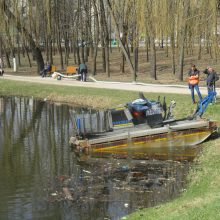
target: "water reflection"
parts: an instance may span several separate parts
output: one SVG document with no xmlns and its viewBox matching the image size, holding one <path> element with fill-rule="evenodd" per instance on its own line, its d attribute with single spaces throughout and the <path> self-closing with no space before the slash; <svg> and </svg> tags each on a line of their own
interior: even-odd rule
<svg viewBox="0 0 220 220">
<path fill-rule="evenodd" d="M 111 158 L 111 157 L 119 159 L 126 159 L 130 158 L 135 159 L 151 159 L 166 160 L 185 161 L 185 160 L 189 161 L 193 161 L 200 151 L 201 150 L 199 146 L 194 147 L 173 147 L 173 146 L 169 148 L 167 147 L 149 147 L 150 143 L 148 146 L 144 145 L 139 145 L 138 152 L 135 152 L 135 150 L 129 151 L 124 149 L 124 153 L 120 148 L 119 150 L 115 149 L 111 151 L 98 151 L 92 150 L 87 154 L 76 152 L 76 156 L 77 155 L 79 160 L 83 161 L 87 160 L 91 158 Z"/>
<path fill-rule="evenodd" d="M 0 177 L 1 181 L 0 188 L 1 199 L 0 204 L 0 214 L 3 219 L 31 219 L 43 216 L 57 215 L 55 207 L 48 207 L 45 197 L 44 189 L 48 186 L 57 175 L 65 173 L 70 175 L 74 168 L 74 162 L 71 157 L 67 143 L 69 136 L 69 132 L 71 129 L 71 125 L 68 119 L 68 114 L 69 110 L 67 106 L 57 106 L 31 99 L 19 98 L 14 98 L 4 98 L 1 102 L 1 106 L 3 110 L 0 119 Z"/>
<path fill-rule="evenodd" d="M 4 107 L 3 109 L 4 105 L 3 99 L 4 98 L 0 97 L 0 114 L 4 113 L 3 112 L 3 111 Z"/>
<path fill-rule="evenodd" d="M 125 160 L 119 160 L 112 158 L 104 159 L 90 158 L 87 162 L 79 163 L 70 148 L 68 142 L 72 132 L 71 119 L 69 113 L 70 107 L 63 105 L 57 105 L 32 99 L 12 97 L 14 98 L 5 97 L 0 99 L 0 194 L 1 198 L 0 203 L 0 213 L 1 219 L 73 219 L 81 220 L 88 219 L 116 219 L 133 211 L 139 208 L 152 206 L 175 197 L 184 188 L 184 182 L 188 169 L 188 162 L 181 162 L 152 160 L 144 161 L 127 159 Z M 72 196 L 72 200 L 68 199 L 68 192 Z"/>
</svg>

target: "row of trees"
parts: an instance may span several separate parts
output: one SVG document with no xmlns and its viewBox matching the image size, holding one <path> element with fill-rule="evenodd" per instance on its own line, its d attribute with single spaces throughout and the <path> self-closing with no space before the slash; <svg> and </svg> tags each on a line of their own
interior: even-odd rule
<svg viewBox="0 0 220 220">
<path fill-rule="evenodd" d="M 117 39 L 119 46 L 121 69 L 123 73 L 126 64 L 133 75 L 133 79 L 136 80 L 139 60 L 138 55 L 141 39 L 145 44 L 145 48 L 147 56 L 147 61 L 150 62 L 151 68 L 150 74 L 152 78 L 157 79 L 157 74 L 156 70 L 157 62 L 157 48 L 161 47 L 165 49 L 166 55 L 171 57 L 172 61 L 172 72 L 176 75 L 179 80 L 183 80 L 184 52 L 193 53 L 194 49 L 198 48 L 198 59 L 202 58 L 202 51 L 209 53 L 212 58 L 217 60 L 219 56 L 219 4 L 219 0 L 110 0 L 9 0 L 0 0 L 0 14 L 2 22 L 0 24 L 1 31 L 0 40 L 0 56 L 5 55 L 7 63 L 10 67 L 9 56 L 17 56 L 20 64 L 20 54 L 25 52 L 31 66 L 31 59 L 29 53 L 31 51 L 39 69 L 44 68 L 44 60 L 42 55 L 42 51 L 46 52 L 45 59 L 53 63 L 54 54 L 59 53 L 61 68 L 68 64 L 70 54 L 73 54 L 75 63 L 87 62 L 89 57 L 92 61 L 92 72 L 95 76 L 97 72 L 97 56 L 102 57 L 102 70 L 110 77 L 110 64 L 111 42 L 113 38 Z"/>
</svg>

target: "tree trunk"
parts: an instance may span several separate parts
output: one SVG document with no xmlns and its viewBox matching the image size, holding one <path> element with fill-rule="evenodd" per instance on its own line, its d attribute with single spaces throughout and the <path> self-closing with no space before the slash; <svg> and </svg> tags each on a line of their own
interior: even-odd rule
<svg viewBox="0 0 220 220">
<path fill-rule="evenodd" d="M 135 47 L 134 50 L 134 67 L 137 74 L 138 70 L 138 59 L 139 55 L 138 57 L 139 50 L 138 47 Z"/>
<path fill-rule="evenodd" d="M 122 73 L 125 73 L 125 58 L 124 53 L 121 53 L 121 63 L 120 68 Z"/>
<path fill-rule="evenodd" d="M 130 69 L 133 74 L 135 74 L 135 71 L 133 65 L 129 56 L 120 38 L 120 34 L 118 24 L 116 21 L 116 17 L 115 16 L 111 5 L 110 0 L 107 0 L 107 3 L 109 7 L 113 20 L 114 24 L 115 24 L 115 28 L 117 33 L 118 40 L 120 47 L 121 47 L 124 54 L 128 63 Z"/>
<path fill-rule="evenodd" d="M 20 54 L 21 56 L 21 52 L 20 47 L 21 49 L 20 43 L 20 39 L 19 35 L 16 36 L 17 44 L 17 48 L 18 60 L 18 64 L 20 68 L 21 66 L 21 59 Z"/>
<path fill-rule="evenodd" d="M 58 29 L 58 37 L 57 41 L 58 49 L 60 57 L 60 61 L 61 69 L 63 69 L 64 68 L 63 55 L 61 43 L 61 39 L 60 34 Z"/>
<path fill-rule="evenodd" d="M 28 59 L 29 67 L 32 67 L 31 61 L 28 50 L 27 46 L 24 45 L 24 46 L 26 53 Z"/>
<path fill-rule="evenodd" d="M 151 58 L 150 60 L 151 64 L 151 70 L 150 74 L 153 79 L 157 80 L 156 69 L 156 50 L 155 46 L 154 37 L 152 37 L 150 38 L 150 42 Z"/>
<path fill-rule="evenodd" d="M 200 35 L 199 39 L 199 43 L 198 41 L 199 46 L 198 53 L 198 60 L 202 59 L 201 58 L 201 54 L 202 48 L 201 41 L 202 37 Z"/>
<path fill-rule="evenodd" d="M 104 45 L 105 55 L 104 59 L 105 57 L 105 72 L 106 72 L 108 77 L 110 77 L 110 73 L 109 56 L 109 36 L 108 29 L 107 20 L 105 12 L 108 9 L 106 8 L 105 10 L 104 5 L 104 4 L 103 0 L 100 1 L 101 18 L 101 22 L 103 33 Z"/>
<path fill-rule="evenodd" d="M 2 60 L 3 54 L 3 44 L 2 46 L 3 42 L 1 34 L 0 36 L 0 57 Z"/>
<path fill-rule="evenodd" d="M 176 70 L 175 55 L 175 42 L 174 33 L 172 33 L 171 38 L 171 46 L 172 60 L 172 72 L 175 76 Z"/>
<path fill-rule="evenodd" d="M 145 41 L 146 53 L 146 61 L 149 62 L 149 37 L 146 37 Z"/>
<path fill-rule="evenodd" d="M 44 62 L 42 54 L 40 49 L 36 44 L 32 36 L 25 27 L 21 24 L 20 19 L 13 14 L 10 10 L 6 2 L 6 0 L 2 0 L 0 4 L 0 6 L 3 10 L 7 18 L 15 25 L 17 29 L 21 34 L 23 33 L 27 41 L 29 42 L 33 55 L 36 59 L 36 60 L 38 67 L 38 74 L 44 67 Z"/>
<path fill-rule="evenodd" d="M 92 2 L 94 10 L 94 18 L 95 16 L 94 23 L 94 50 L 92 60 L 93 65 L 92 66 L 92 74 L 94 75 L 98 74 L 96 72 L 97 67 L 96 62 L 98 50 L 99 36 L 99 27 L 98 10 L 96 4 L 96 0 L 92 0 Z"/>
<path fill-rule="evenodd" d="M 183 81 L 183 74 L 184 58 L 184 53 L 186 37 L 187 29 L 187 25 L 186 20 L 188 16 L 190 4 L 189 0 L 185 0 L 183 3 L 184 8 L 184 12 L 182 24 L 180 34 L 180 43 L 179 41 L 180 49 L 179 66 L 178 80 Z"/>
<path fill-rule="evenodd" d="M 2 44 L 4 52 L 6 57 L 6 61 L 8 68 L 11 68 L 10 57 L 9 59 L 9 54 L 4 44 Z"/>
</svg>

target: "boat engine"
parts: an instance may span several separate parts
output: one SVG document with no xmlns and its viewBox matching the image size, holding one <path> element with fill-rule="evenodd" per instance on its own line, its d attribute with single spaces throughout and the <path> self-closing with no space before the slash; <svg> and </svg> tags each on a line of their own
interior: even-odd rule
<svg viewBox="0 0 220 220">
<path fill-rule="evenodd" d="M 128 108 L 131 113 L 133 117 L 133 120 L 132 120 L 135 126 L 136 125 L 146 123 L 150 126 L 153 127 L 157 127 L 162 126 L 163 120 L 163 115 L 162 117 L 163 109 L 161 103 L 158 101 L 150 101 L 143 96 L 142 97 L 142 98 L 137 99 L 132 102 L 127 103 L 126 106 Z"/>
</svg>

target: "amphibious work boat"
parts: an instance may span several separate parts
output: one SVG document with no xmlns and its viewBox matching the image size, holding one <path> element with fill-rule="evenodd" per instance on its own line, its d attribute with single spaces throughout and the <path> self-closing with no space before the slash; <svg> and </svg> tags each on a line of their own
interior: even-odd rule
<svg viewBox="0 0 220 220">
<path fill-rule="evenodd" d="M 205 110 L 216 94 L 215 92 L 211 92 L 208 96 L 204 98 L 198 106 L 196 111 L 192 116 L 182 119 L 175 119 L 173 116 L 173 109 L 176 104 L 173 100 L 167 109 L 165 98 L 162 104 L 159 99 L 156 101 L 150 101 L 144 97 L 143 93 L 140 93 L 140 98 L 128 103 L 122 108 L 111 109 L 104 111 L 93 112 L 77 114 L 72 114 L 74 125 L 74 134 L 70 139 L 70 143 L 74 148 L 75 152 L 82 153 L 86 155 L 91 155 L 102 156 L 111 155 L 116 157 L 125 158 L 129 156 L 136 158 L 144 158 L 149 148 L 153 149 L 166 147 L 167 148 L 188 146 L 192 147 L 204 141 L 213 133 L 217 131 L 217 124 L 216 122 L 201 118 Z"/>
</svg>

